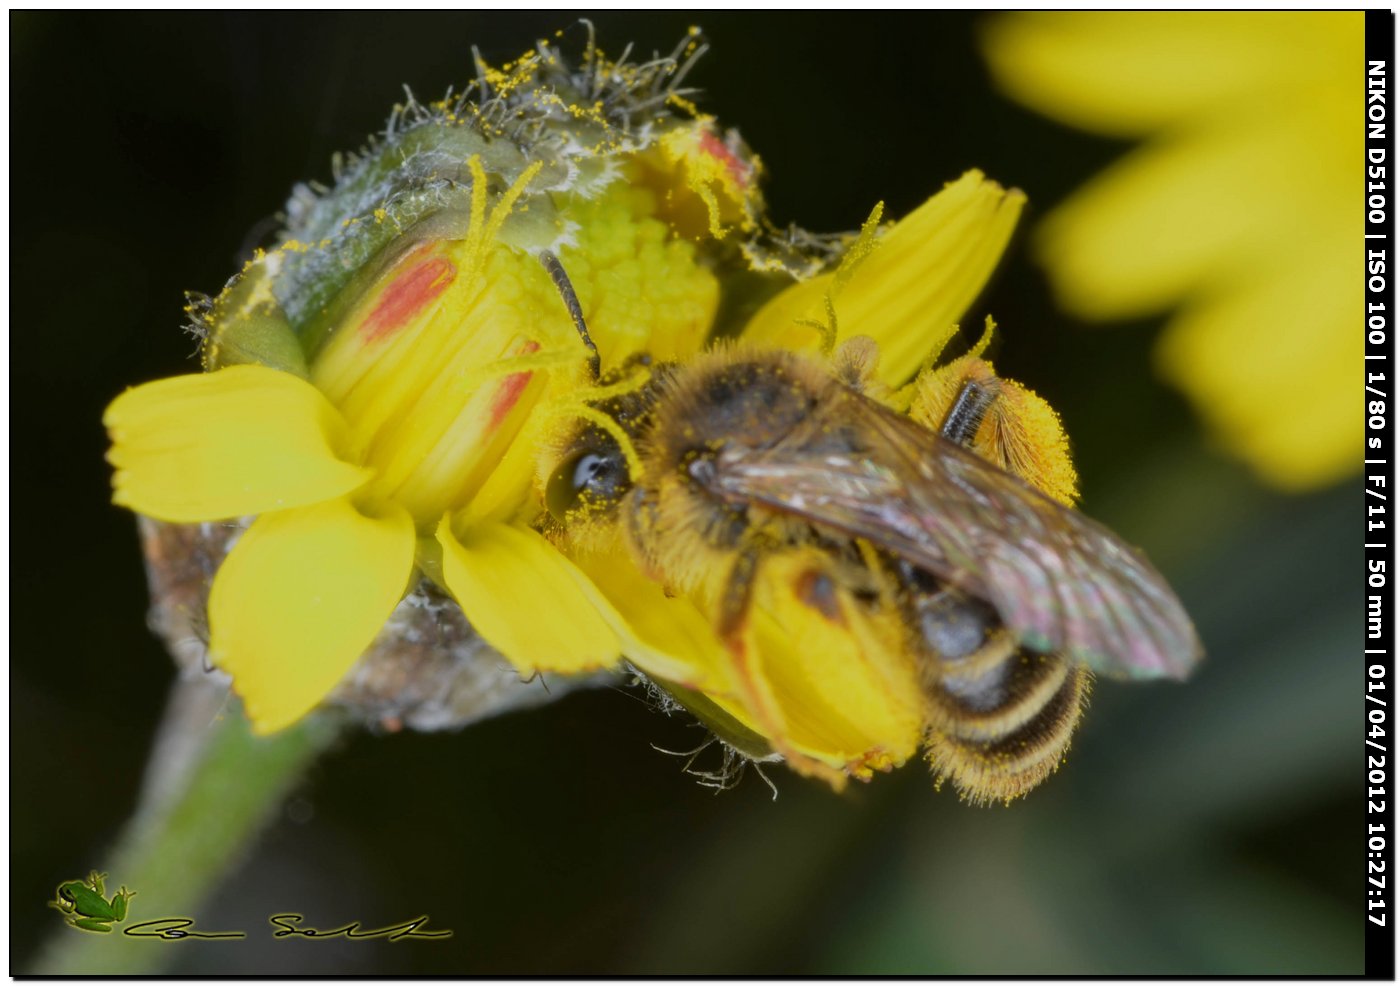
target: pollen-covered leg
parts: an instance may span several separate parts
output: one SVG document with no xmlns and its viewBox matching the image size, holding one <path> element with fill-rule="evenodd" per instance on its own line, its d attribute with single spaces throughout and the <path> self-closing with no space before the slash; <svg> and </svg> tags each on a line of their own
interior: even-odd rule
<svg viewBox="0 0 1400 986">
<path fill-rule="evenodd" d="M 735 559 L 719 601 L 717 627 L 721 639 L 730 640 L 741 635 L 747 622 L 761 557 L 757 551 L 743 551 Z"/>
<path fill-rule="evenodd" d="M 1016 382 L 996 375 L 992 365 L 973 353 L 921 374 L 912 386 L 911 419 L 933 429 L 1061 503 L 1072 507 L 1078 496 L 1078 479 L 1070 458 L 1068 440 L 1058 415 L 1043 398 Z"/>
</svg>

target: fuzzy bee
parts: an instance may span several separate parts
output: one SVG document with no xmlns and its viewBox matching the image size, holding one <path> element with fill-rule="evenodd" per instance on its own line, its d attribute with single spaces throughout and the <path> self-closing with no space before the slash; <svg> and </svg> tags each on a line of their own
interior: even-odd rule
<svg viewBox="0 0 1400 986">
<path fill-rule="evenodd" d="M 684 364 L 649 365 L 641 383 L 595 402 L 590 416 L 560 451 L 545 494 L 556 527 L 600 527 L 619 532 L 641 569 L 670 589 L 709 600 L 721 641 L 739 641 L 761 580 L 785 573 L 809 607 L 839 623 L 844 606 L 853 605 L 897 628 L 896 648 L 920 670 L 930 763 L 973 802 L 1006 801 L 1030 791 L 1059 765 L 1082 712 L 1092 672 L 1135 679 L 1187 677 L 1202 652 L 1193 625 L 1167 583 L 1138 552 L 1100 525 L 1024 481 L 1015 460 L 995 462 L 977 439 L 1005 396 L 1003 383 L 975 361 L 924 425 L 865 393 L 867 350 L 848 344 L 832 361 L 783 350 L 717 349 Z M 561 269 L 547 260 L 587 345 L 587 332 Z M 795 575 L 776 559 L 815 558 Z"/>
</svg>

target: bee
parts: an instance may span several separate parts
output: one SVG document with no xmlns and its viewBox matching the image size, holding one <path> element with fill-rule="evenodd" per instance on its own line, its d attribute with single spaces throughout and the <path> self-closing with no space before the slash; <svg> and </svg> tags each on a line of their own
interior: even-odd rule
<svg viewBox="0 0 1400 986">
<path fill-rule="evenodd" d="M 871 397 L 862 381 L 869 352 L 849 344 L 831 360 L 784 350 L 716 349 L 683 364 L 650 365 L 643 383 L 593 402 L 592 413 L 561 448 L 545 489 L 547 510 L 559 528 L 602 526 L 619 531 L 642 570 L 671 589 L 713 600 L 717 633 L 726 643 L 739 638 L 758 584 L 775 553 L 815 551 L 825 563 L 804 575 L 799 594 L 816 610 L 834 610 L 838 593 L 902 628 L 898 645 L 918 667 L 924 695 L 928 756 L 936 774 L 976 802 L 1007 801 L 1033 789 L 1060 764 L 1085 704 L 1093 671 L 1126 678 L 1186 678 L 1202 652 L 1193 625 L 1171 588 L 1146 559 L 1112 532 L 973 451 L 975 437 L 1003 395 L 1000 381 L 988 373 L 968 373 L 937 427 L 927 427 Z M 583 339 L 591 346 L 576 301 L 568 306 Z M 568 303 L 567 277 L 545 260 Z"/>
</svg>

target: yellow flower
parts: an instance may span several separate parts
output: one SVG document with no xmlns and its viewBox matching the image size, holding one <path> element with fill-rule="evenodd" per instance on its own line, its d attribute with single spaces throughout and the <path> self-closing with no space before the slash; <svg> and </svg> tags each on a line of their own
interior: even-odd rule
<svg viewBox="0 0 1400 986">
<path fill-rule="evenodd" d="M 756 185 L 761 166 L 732 132 L 723 136 L 709 117 L 656 111 L 669 68 L 599 62 L 573 74 L 550 47 L 486 76 L 481 99 L 401 108 L 380 151 L 358 160 L 326 196 L 293 200 L 288 239 L 253 260 L 216 300 L 195 310 L 208 372 L 145 384 L 117 398 L 107 410 L 116 503 L 176 523 L 258 515 L 216 574 L 209 598 L 210 657 L 230 675 L 256 730 L 282 729 L 317 705 L 359 657 L 418 573 L 452 594 L 477 632 L 521 671 L 580 672 L 630 661 L 758 755 L 772 741 L 800 767 L 835 780 L 899 764 L 917 749 L 923 727 L 912 673 L 852 611 L 849 635 L 833 636 L 779 579 L 767 580 L 757 596 L 749 667 L 724 648 L 702 602 L 652 582 L 616 540 L 562 553 L 541 534 L 541 460 L 602 393 L 566 305 L 539 258 L 556 253 L 576 292 L 604 372 L 625 375 L 634 357 L 683 362 L 698 357 L 714 333 L 736 331 L 715 321 L 731 281 L 753 290 L 755 270 L 771 297 L 741 334 L 755 343 L 816 350 L 864 334 L 885 350 L 879 378 L 892 389 L 946 344 L 1007 242 L 1024 199 L 971 172 L 889 229 L 873 218 L 862 234 L 804 254 L 767 226 Z M 621 79 L 609 95 L 595 91 L 598 79 Z M 791 558 L 783 566 L 819 565 L 820 559 Z"/>
<path fill-rule="evenodd" d="M 512 208 L 540 169 L 530 167 L 488 208 L 487 175 L 473 157 L 471 199 L 461 234 L 397 248 L 309 362 L 308 377 L 254 363 L 217 366 L 206 374 L 173 378 L 128 391 L 107 410 L 116 502 L 166 521 L 196 521 L 260 514 L 217 573 L 209 600 L 210 658 L 231 675 L 255 726 L 268 732 L 289 724 L 315 705 L 355 662 L 407 588 L 421 540 L 440 536 L 446 552 L 439 569 L 464 604 L 477 600 L 483 575 L 545 593 L 557 615 L 553 637 L 501 635 L 490 623 L 490 604 L 467 608 L 485 636 L 530 671 L 541 658 L 557 670 L 582 670 L 614 663 L 618 641 L 584 594 L 570 586 L 566 561 L 527 528 L 480 519 L 455 536 L 444 519 L 464 512 L 494 477 L 493 493 L 514 479 L 513 499 L 525 499 L 533 468 L 502 471 L 518 438 L 546 398 L 578 381 L 586 357 L 552 283 L 530 251 L 507 246 Z M 644 325 L 661 347 L 700 338 L 717 302 L 714 278 L 696 264 L 690 243 L 661 243 L 665 231 L 645 214 L 649 195 L 618 181 L 580 210 L 597 213 L 562 254 L 608 261 L 607 276 L 589 281 L 599 344 L 618 357 L 630 351 L 625 331 Z M 273 278 L 294 245 L 257 259 L 230 291 Z M 215 323 L 216 340 L 243 327 Z M 627 259 L 608 257 L 622 243 Z"/>
<path fill-rule="evenodd" d="M 1156 353 L 1161 372 L 1189 395 L 1223 444 L 1276 486 L 1300 490 L 1329 483 L 1356 469 L 1361 430 L 1351 385 L 1361 358 L 1361 292 L 1355 280 L 1355 237 L 1363 219 L 1359 187 L 1364 135 L 1358 120 L 1356 78 L 1363 65 L 1363 13 L 1080 13 L 1014 15 L 991 22 L 984 44 L 993 72 L 1011 96 L 1068 124 L 1107 135 L 1148 141 L 1046 218 L 1035 241 L 1061 300 L 1072 311 L 1093 319 L 1134 318 L 1177 307 Z"/>
</svg>

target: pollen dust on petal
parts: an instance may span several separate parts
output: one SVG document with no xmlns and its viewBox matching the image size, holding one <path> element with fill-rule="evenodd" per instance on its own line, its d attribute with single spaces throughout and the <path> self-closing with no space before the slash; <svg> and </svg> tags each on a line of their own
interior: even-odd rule
<svg viewBox="0 0 1400 986">
<path fill-rule="evenodd" d="M 361 334 L 366 342 L 375 342 L 401 329 L 429 303 L 443 292 L 456 279 L 457 269 L 450 260 L 439 256 L 408 265 L 384 291 L 377 305 L 361 325 Z"/>
<path fill-rule="evenodd" d="M 493 399 L 490 410 L 489 429 L 493 430 L 501 424 L 515 406 L 532 377 L 532 371 L 527 371 L 509 375 L 501 382 Z M 529 341 L 521 349 L 519 355 L 525 355 L 535 352 L 540 348 L 537 342 Z"/>
<path fill-rule="evenodd" d="M 722 163 L 738 186 L 742 189 L 747 188 L 749 181 L 749 171 L 746 165 L 713 133 L 706 131 L 700 134 L 700 144 L 701 150 Z"/>
</svg>

